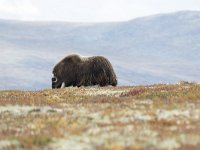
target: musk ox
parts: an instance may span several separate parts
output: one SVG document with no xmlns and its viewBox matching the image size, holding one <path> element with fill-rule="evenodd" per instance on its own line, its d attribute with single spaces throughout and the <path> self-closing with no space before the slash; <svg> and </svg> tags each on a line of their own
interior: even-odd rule
<svg viewBox="0 0 200 150">
<path fill-rule="evenodd" d="M 96 85 L 105 86 L 109 85 L 116 86 L 117 82 L 116 75 L 110 62 L 106 58 L 101 56 L 85 57 L 80 57 L 82 56 L 76 54 L 72 54 L 67 56 L 63 59 L 57 64 L 55 66 L 53 69 L 52 87 L 53 88 L 58 88 L 72 86 L 79 86 L 77 87 L 84 86 L 91 86 Z"/>
</svg>

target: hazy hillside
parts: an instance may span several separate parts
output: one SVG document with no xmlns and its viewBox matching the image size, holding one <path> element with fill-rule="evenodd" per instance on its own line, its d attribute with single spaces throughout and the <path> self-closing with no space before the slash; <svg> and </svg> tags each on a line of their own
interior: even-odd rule
<svg viewBox="0 0 200 150">
<path fill-rule="evenodd" d="M 200 12 L 194 12 L 186 11 L 169 14 L 158 15 L 135 19 L 125 22 L 91 24 L 91 23 L 86 24 L 80 23 L 54 22 L 25 22 L 4 20 L 0 20 L 0 73 L 0 89 L 37 89 L 46 88 L 51 86 L 51 72 L 53 67 L 61 58 L 70 53 L 79 53 L 83 55 L 103 55 L 110 59 L 116 71 L 120 85 L 152 84 L 155 83 L 172 83 L 182 80 L 195 81 L 200 82 Z"/>
</svg>

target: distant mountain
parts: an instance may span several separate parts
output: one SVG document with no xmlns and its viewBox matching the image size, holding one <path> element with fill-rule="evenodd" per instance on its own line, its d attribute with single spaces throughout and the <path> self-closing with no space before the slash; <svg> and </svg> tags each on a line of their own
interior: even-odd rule
<svg viewBox="0 0 200 150">
<path fill-rule="evenodd" d="M 200 11 L 183 11 L 175 13 L 155 15 L 136 19 L 124 22 L 106 23 L 78 23 L 56 22 L 26 22 L 7 20 L 0 20 L 0 89 L 15 89 L 34 90 L 51 87 L 51 83 L 52 69 L 55 64 L 66 55 L 72 53 L 79 53 L 83 55 L 102 55 L 108 58 L 113 65 L 118 77 L 119 85 L 132 85 L 145 84 L 168 83 L 174 83 L 183 80 L 200 82 Z"/>
</svg>

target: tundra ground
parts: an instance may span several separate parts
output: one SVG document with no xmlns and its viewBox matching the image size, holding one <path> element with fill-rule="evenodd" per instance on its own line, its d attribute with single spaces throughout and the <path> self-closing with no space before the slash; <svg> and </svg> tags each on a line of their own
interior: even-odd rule
<svg viewBox="0 0 200 150">
<path fill-rule="evenodd" d="M 76 88 L 72 87 L 54 90 L 50 89 L 39 91 L 0 91 L 0 149 L 24 149 L 41 150 L 39 149 L 56 150 L 106 150 L 159 149 L 191 149 L 196 150 L 200 149 L 200 84 L 182 82 L 181 83 L 172 85 L 165 85 L 161 84 L 149 86 L 117 87 L 86 87 Z"/>
</svg>

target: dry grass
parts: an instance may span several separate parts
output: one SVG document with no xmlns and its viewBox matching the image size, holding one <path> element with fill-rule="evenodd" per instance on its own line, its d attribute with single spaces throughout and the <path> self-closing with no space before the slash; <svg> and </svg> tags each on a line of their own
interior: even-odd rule
<svg viewBox="0 0 200 150">
<path fill-rule="evenodd" d="M 200 84 L 186 83 L 182 83 L 173 85 L 160 85 L 129 87 L 93 87 L 69 88 L 54 90 L 49 89 L 41 91 L 0 91 L 0 149 L 31 149 L 35 150 L 46 149 L 77 149 L 118 150 L 145 149 L 200 149 Z"/>
</svg>

